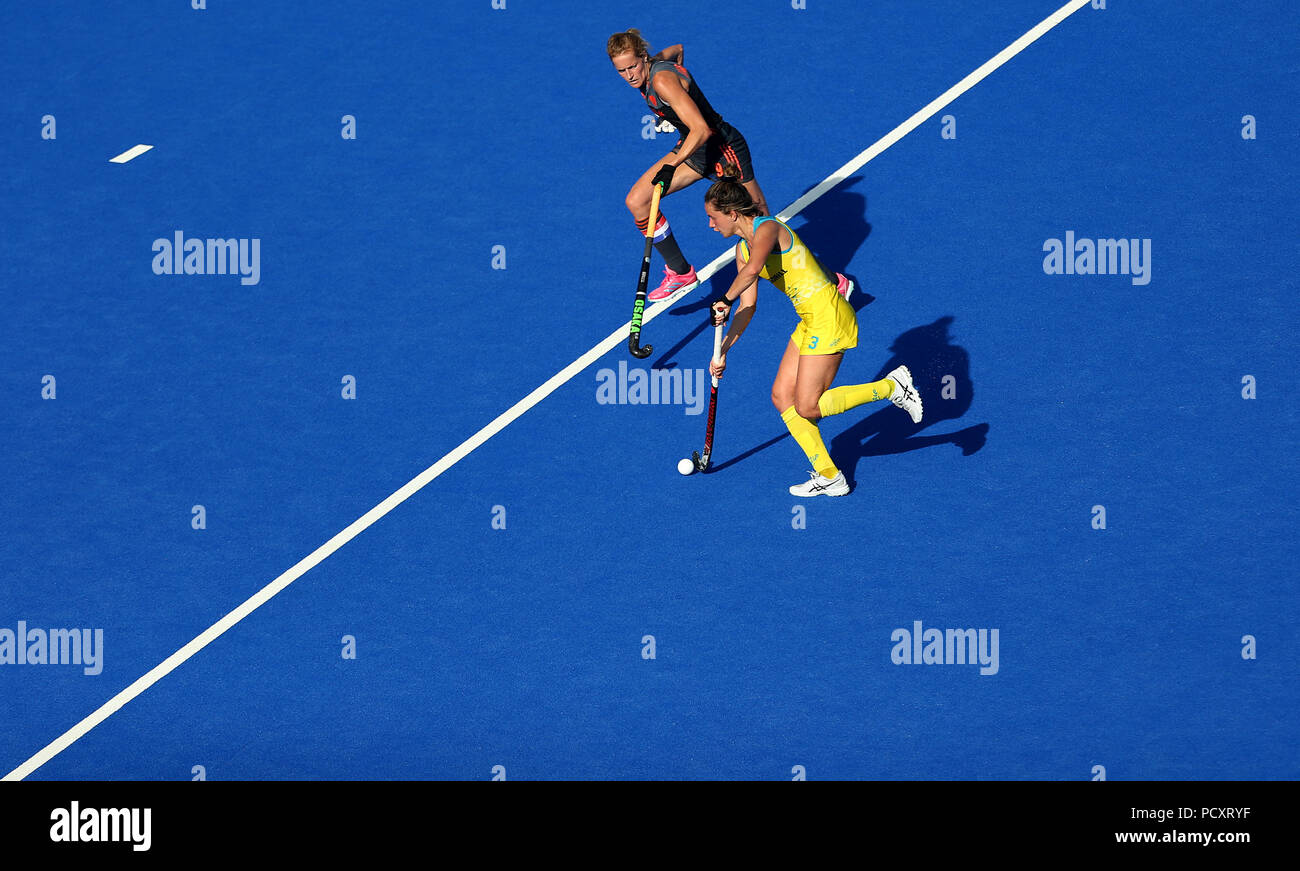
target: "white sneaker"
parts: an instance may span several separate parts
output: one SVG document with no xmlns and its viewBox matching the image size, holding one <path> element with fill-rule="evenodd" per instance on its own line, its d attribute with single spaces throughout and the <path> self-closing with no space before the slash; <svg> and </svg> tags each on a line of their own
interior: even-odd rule
<svg viewBox="0 0 1300 871">
<path fill-rule="evenodd" d="M 922 420 L 923 410 L 922 400 L 913 385 L 911 373 L 906 366 L 900 366 L 890 372 L 886 377 L 895 382 L 895 387 L 890 396 L 890 401 L 896 406 L 908 413 L 913 423 L 918 423 Z"/>
<path fill-rule="evenodd" d="M 808 482 L 791 486 L 788 491 L 793 495 L 801 497 L 809 497 L 818 495 L 839 496 L 848 494 L 851 490 L 841 470 L 833 479 L 828 479 L 813 471 Z"/>
</svg>

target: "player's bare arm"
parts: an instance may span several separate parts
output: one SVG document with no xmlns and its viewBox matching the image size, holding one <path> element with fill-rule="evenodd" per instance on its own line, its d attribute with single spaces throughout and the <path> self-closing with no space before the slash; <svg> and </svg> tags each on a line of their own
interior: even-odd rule
<svg viewBox="0 0 1300 871">
<path fill-rule="evenodd" d="M 682 44 L 677 44 L 663 49 L 651 58 L 652 61 L 657 60 L 663 60 L 679 64 L 684 64 L 684 49 Z"/>
<path fill-rule="evenodd" d="M 700 111 L 675 74 L 669 71 L 662 71 L 654 76 L 653 82 L 656 90 L 670 107 L 671 106 L 689 130 L 689 134 L 684 139 L 676 154 L 669 155 L 665 162 L 677 167 L 685 162 L 688 157 L 708 140 L 711 130 Z"/>
</svg>

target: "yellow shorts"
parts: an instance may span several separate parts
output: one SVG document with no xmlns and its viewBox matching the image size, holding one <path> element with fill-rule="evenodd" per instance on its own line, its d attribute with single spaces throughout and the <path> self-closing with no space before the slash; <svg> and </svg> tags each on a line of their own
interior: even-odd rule
<svg viewBox="0 0 1300 871">
<path fill-rule="evenodd" d="M 826 355 L 840 352 L 856 347 L 858 339 L 858 329 L 855 310 L 837 293 L 831 292 L 831 301 L 815 308 L 802 319 L 789 338 L 799 349 L 800 355 Z"/>
</svg>

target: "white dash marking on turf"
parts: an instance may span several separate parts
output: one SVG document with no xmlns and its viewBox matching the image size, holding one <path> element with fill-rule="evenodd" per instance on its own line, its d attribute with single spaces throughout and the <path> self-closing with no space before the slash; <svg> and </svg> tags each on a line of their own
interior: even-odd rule
<svg viewBox="0 0 1300 871">
<path fill-rule="evenodd" d="M 117 163 L 125 163 L 152 149 L 154 146 L 146 144 L 139 144 L 109 160 L 110 162 Z"/>
<path fill-rule="evenodd" d="M 6 781 L 24 779 L 310 570 L 590 365 L 606 353 L 627 340 L 630 320 L 511 407 L 505 412 L 284 573 L 4 777 Z M 866 164 L 1090 1 L 1072 0 L 828 177 L 778 215 L 785 221 Z M 697 273 L 699 281 L 650 306 L 643 315 L 644 325 L 701 284 L 735 255 L 729 249 Z M 152 147 L 141 145 L 113 159 L 122 163 Z"/>
</svg>

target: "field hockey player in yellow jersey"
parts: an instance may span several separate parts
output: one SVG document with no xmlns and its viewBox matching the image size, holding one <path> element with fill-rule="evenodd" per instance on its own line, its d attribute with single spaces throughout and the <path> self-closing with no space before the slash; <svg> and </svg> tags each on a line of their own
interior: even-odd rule
<svg viewBox="0 0 1300 871">
<path fill-rule="evenodd" d="M 724 322 L 733 307 L 736 313 L 721 346 L 720 358 L 711 364 L 712 375 L 721 376 L 727 367 L 727 354 L 744 332 L 756 309 L 758 277 L 766 278 L 790 299 L 800 320 L 787 345 L 772 387 L 772 402 L 813 468 L 809 481 L 788 488 L 798 497 L 847 495 L 851 488 L 825 448 L 817 421 L 869 402 L 888 399 L 919 424 L 924 410 L 906 365 L 895 368 L 882 381 L 831 388 L 845 351 L 856 346 L 858 335 L 856 313 L 837 291 L 835 273 L 826 271 L 792 230 L 778 219 L 764 216 L 744 187 L 728 177 L 714 183 L 704 197 L 710 227 L 726 237 L 741 236 L 736 248 L 737 279 L 712 306 L 715 325 Z"/>
</svg>

